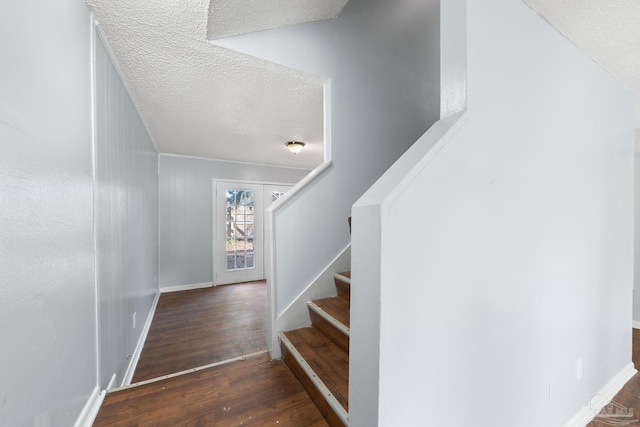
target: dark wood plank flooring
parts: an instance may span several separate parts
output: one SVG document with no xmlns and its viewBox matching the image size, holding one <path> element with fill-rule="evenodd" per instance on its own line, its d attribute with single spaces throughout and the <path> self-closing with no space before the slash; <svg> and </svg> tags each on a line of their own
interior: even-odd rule
<svg viewBox="0 0 640 427">
<path fill-rule="evenodd" d="M 138 382 L 201 366 L 266 349 L 266 283 L 261 281 L 162 294 L 158 303 L 155 315 L 134 374 L 132 383 Z"/>
<path fill-rule="evenodd" d="M 270 361 L 266 354 L 126 389 L 108 393 L 94 424 L 95 427 L 144 426 L 211 426 L 264 425 L 324 427 L 328 425 L 290 370 L 280 361 Z M 266 287 L 264 281 L 246 284 L 232 285 L 162 295 L 134 377 L 134 383 L 252 353 L 265 349 Z M 640 419 L 640 374 L 636 374 L 613 399 L 618 404 L 631 409 Z M 633 360 L 636 368 L 640 370 L 640 331 L 633 329 Z M 589 427 L 611 426 L 597 419 L 589 423 Z M 340 401 L 345 399 L 347 390 L 335 390 Z"/>
<path fill-rule="evenodd" d="M 170 427 L 190 426 L 195 427 L 257 426 L 329 427 L 323 417 L 289 369 L 282 361 L 270 361 L 267 355 L 239 361 L 119 391 L 108 393 L 93 427 L 165 426 Z"/>
<path fill-rule="evenodd" d="M 633 409 L 634 416 L 629 420 L 636 420 L 640 419 L 640 373 L 636 373 L 635 375 L 612 400 L 615 404 L 622 405 L 624 408 Z M 640 371 L 640 330 L 633 329 L 633 350 L 632 355 L 635 368 Z M 601 419 L 600 421 L 597 416 L 596 419 L 588 424 L 588 427 L 612 427 L 612 421 L 625 421 L 624 419 L 612 420 Z M 640 425 L 640 420 L 628 425 Z M 627 424 L 615 424 L 618 425 L 625 425 Z"/>
</svg>

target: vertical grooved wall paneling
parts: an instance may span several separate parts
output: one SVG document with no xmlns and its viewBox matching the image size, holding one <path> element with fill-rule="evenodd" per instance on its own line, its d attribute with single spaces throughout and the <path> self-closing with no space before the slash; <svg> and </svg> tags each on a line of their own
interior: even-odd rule
<svg viewBox="0 0 640 427">
<path fill-rule="evenodd" d="M 99 319 L 100 387 L 105 389 L 114 373 L 116 378 L 115 386 L 121 384 L 148 315 L 154 298 L 158 292 L 156 280 L 158 268 L 158 153 L 99 37 L 96 37 L 96 109 L 97 113 L 96 182 L 95 204 Z M 136 328 L 132 327 L 134 313 L 136 313 Z"/>
</svg>

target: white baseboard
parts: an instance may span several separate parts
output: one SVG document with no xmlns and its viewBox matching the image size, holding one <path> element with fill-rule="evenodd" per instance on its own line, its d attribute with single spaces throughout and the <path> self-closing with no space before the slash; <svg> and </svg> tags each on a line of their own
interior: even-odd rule
<svg viewBox="0 0 640 427">
<path fill-rule="evenodd" d="M 160 293 L 157 293 L 153 301 L 146 320 L 133 354 L 123 378 L 121 385 L 121 387 L 129 385 L 132 379 L 144 345 L 155 313 L 160 296 Z"/>
<path fill-rule="evenodd" d="M 98 386 L 96 386 L 80 414 L 77 420 L 74 425 L 74 427 L 91 427 L 98 413 L 102 403 L 104 399 L 105 393 L 104 391 L 101 392 Z"/>
<path fill-rule="evenodd" d="M 613 398 L 633 376 L 637 373 L 633 363 L 630 363 L 597 393 L 589 397 L 582 408 L 569 422 L 565 424 L 565 427 L 584 427 L 596 417 L 602 408 L 609 404 Z"/>
<path fill-rule="evenodd" d="M 175 292 L 189 290 L 213 287 L 213 282 L 205 282 L 202 283 L 182 285 L 163 287 L 160 288 L 160 292 L 163 293 Z"/>
<path fill-rule="evenodd" d="M 639 329 L 640 331 L 640 321 L 633 320 L 632 323 L 632 328 L 637 329 Z"/>
<path fill-rule="evenodd" d="M 113 373 L 111 378 L 105 390 L 106 391 L 108 391 L 114 388 L 116 383 L 117 375 L 116 373 Z"/>
</svg>

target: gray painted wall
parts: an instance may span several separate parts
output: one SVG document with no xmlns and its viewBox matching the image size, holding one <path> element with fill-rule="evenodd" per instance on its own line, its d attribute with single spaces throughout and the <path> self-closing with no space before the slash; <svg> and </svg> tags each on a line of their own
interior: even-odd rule
<svg viewBox="0 0 640 427">
<path fill-rule="evenodd" d="M 71 426 L 78 420 L 83 408 L 97 396 L 98 386 L 104 387 L 115 371 L 121 379 L 157 291 L 157 154 L 102 47 L 97 42 L 96 71 L 96 139 L 95 158 L 92 149 L 91 49 L 93 26 L 86 5 L 80 2 L 38 0 L 34 2 L 11 2 L 0 16 L 0 139 L 0 273 L 0 426 Z M 138 330 L 132 330 L 131 316 L 138 311 Z M 100 315 L 100 340 L 97 335 L 98 311 Z"/>
<path fill-rule="evenodd" d="M 32 2 L 12 1 L 4 2 L 0 17 L 0 201 L 0 426 L 72 426 L 96 385 L 96 331 L 93 222 L 90 42 L 90 17 L 83 1 L 36 0 Z"/>
<path fill-rule="evenodd" d="M 139 117 L 100 39 L 96 36 L 96 98 L 95 205 L 99 337 L 99 384 L 102 389 L 106 388 L 115 373 L 115 385 L 122 385 L 133 354 L 148 316 L 154 298 L 159 292 L 157 280 L 158 264 L 158 153 L 151 139 Z M 132 323 L 136 313 L 136 328 Z"/>
<path fill-rule="evenodd" d="M 260 182 L 296 183 L 307 174 L 308 170 L 256 165 L 168 155 L 161 155 L 159 160 L 160 236 L 160 286 L 164 287 L 207 283 L 212 282 L 212 206 L 213 179 L 224 179 Z"/>
<path fill-rule="evenodd" d="M 331 169 L 276 214 L 277 312 L 282 313 L 289 305 L 331 262 L 350 241 L 346 220 L 356 199 L 440 117 L 440 1 L 422 1 L 351 0 L 337 19 L 245 35 L 215 42 L 221 45 L 331 79 Z M 287 261 L 295 257 L 295 265 Z"/>
<path fill-rule="evenodd" d="M 278 248 L 276 253 L 277 291 L 277 311 L 280 315 L 314 278 L 323 271 L 351 239 L 346 224 L 353 202 L 410 146 L 440 117 L 439 83 L 439 1 L 355 1 L 351 0 L 335 22 L 335 69 L 332 78 L 332 159 L 334 166 L 329 173 L 295 200 L 277 212 L 276 224 Z M 295 265 L 287 261 L 294 258 L 299 260 Z M 308 218 L 303 223 L 297 218 Z"/>
</svg>

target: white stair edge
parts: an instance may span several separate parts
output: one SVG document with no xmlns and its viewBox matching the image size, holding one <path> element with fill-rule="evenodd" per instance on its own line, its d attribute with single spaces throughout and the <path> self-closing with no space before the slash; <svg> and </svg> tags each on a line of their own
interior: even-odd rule
<svg viewBox="0 0 640 427">
<path fill-rule="evenodd" d="M 141 381 L 117 388 L 112 389 L 107 392 L 108 394 L 134 388 L 153 383 L 203 370 L 236 362 L 256 357 L 267 354 L 268 350 L 261 350 L 259 351 L 231 358 L 201 366 L 153 378 Z"/>
<path fill-rule="evenodd" d="M 342 333 L 348 337 L 350 336 L 350 329 L 336 319 L 312 301 L 309 301 L 307 304 L 311 310 L 312 310 L 337 329 Z"/>
<path fill-rule="evenodd" d="M 131 358 L 122 380 L 121 387 L 126 386 L 130 384 L 137 366 L 153 320 L 161 294 L 157 293 L 155 296 L 149 311 L 148 315 Z M 107 390 L 113 389 L 113 381 L 115 381 L 115 373 L 114 377 L 107 388 Z"/>
<path fill-rule="evenodd" d="M 335 273 L 334 276 L 335 278 L 340 280 L 350 285 L 351 284 L 351 280 L 350 278 L 339 273 Z"/>
<path fill-rule="evenodd" d="M 348 426 L 348 413 L 315 372 L 285 335 L 281 331 L 279 335 L 281 342 L 291 354 L 302 369 L 318 390 L 325 398 L 329 405 L 338 416 L 344 424 L 346 426 Z"/>
</svg>

